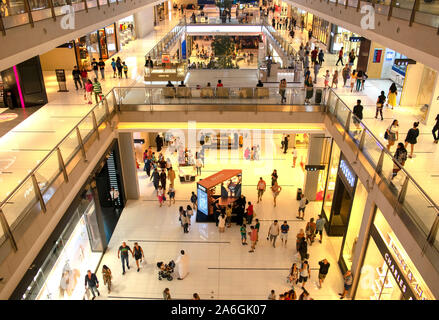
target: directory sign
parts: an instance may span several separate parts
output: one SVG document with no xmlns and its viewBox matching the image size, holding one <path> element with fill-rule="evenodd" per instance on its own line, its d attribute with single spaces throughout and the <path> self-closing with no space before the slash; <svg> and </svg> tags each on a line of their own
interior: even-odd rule
<svg viewBox="0 0 439 320">
<path fill-rule="evenodd" d="M 202 186 L 198 184 L 197 192 L 198 204 L 198 211 L 202 212 L 203 214 L 208 215 L 208 199 L 206 190 L 207 189 Z"/>
</svg>

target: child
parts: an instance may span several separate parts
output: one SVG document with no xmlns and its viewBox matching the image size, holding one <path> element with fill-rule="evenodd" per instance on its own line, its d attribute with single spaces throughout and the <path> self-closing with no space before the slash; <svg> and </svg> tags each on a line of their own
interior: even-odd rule
<svg viewBox="0 0 439 320">
<path fill-rule="evenodd" d="M 246 225 L 244 224 L 243 223 L 240 229 L 241 235 L 242 245 L 247 245 L 246 238 Z"/>
<path fill-rule="evenodd" d="M 123 63 L 123 69 L 126 79 L 127 79 L 128 68 L 126 64 L 125 63 L 124 61 Z"/>
<path fill-rule="evenodd" d="M 325 89 L 328 88 L 329 88 L 329 83 L 330 75 L 329 70 L 326 70 L 326 73 L 324 77 L 324 83 Z"/>
<path fill-rule="evenodd" d="M 112 65 L 113 73 L 113 78 L 116 78 L 117 74 L 116 63 L 114 58 L 112 58 L 111 67 Z"/>
<path fill-rule="evenodd" d="M 169 206 L 171 206 L 171 205 L 172 200 L 175 205 L 175 188 L 174 190 L 173 185 L 171 185 L 168 192 L 169 198 Z"/>
</svg>

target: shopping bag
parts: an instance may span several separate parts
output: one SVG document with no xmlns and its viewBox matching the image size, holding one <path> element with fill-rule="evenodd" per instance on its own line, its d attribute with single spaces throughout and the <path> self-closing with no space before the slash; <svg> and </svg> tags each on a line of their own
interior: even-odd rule
<svg viewBox="0 0 439 320">
<path fill-rule="evenodd" d="M 83 300 L 90 300 L 90 293 L 89 288 L 86 288 L 83 296 Z"/>
</svg>

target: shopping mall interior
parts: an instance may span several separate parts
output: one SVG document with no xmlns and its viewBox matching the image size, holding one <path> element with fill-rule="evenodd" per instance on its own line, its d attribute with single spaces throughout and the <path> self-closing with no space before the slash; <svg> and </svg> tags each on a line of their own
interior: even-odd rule
<svg viewBox="0 0 439 320">
<path fill-rule="evenodd" d="M 439 7 L 435 1 L 398 1 L 337 0 L 309 2 L 305 0 L 194 0 L 124 1 L 110 0 L 56 1 L 0 0 L 0 285 L 0 300 L 159 300 L 171 298 L 164 291 L 167 287 L 173 300 L 191 300 L 196 292 L 201 300 L 266 300 L 274 289 L 277 300 L 435 300 L 439 295 L 439 197 L 434 191 L 439 179 L 439 78 Z M 123 264 L 124 241 L 133 251 L 137 242 L 143 251 L 128 256 L 129 269 Z M 92 280 L 87 280 L 88 270 L 96 275 L 100 294 L 96 298 Z M 365 28 L 363 5 L 373 9 Z M 111 282 L 104 270 L 111 269 Z M 331 265 L 325 271 L 324 259 Z"/>
</svg>

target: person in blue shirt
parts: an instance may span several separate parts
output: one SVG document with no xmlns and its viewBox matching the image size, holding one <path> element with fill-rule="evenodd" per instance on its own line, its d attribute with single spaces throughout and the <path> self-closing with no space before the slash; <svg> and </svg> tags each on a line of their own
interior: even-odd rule
<svg viewBox="0 0 439 320">
<path fill-rule="evenodd" d="M 116 63 L 114 58 L 112 58 L 111 67 L 112 65 L 113 73 L 113 78 L 116 78 L 117 76 L 117 72 Z"/>
<path fill-rule="evenodd" d="M 289 229 L 289 224 L 288 226 L 287 221 L 284 221 L 280 228 L 281 229 L 280 238 L 282 241 L 282 245 L 285 245 L 286 248 L 287 242 L 288 233 Z"/>
</svg>

